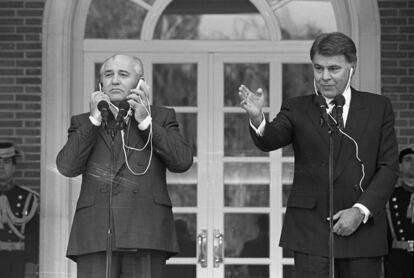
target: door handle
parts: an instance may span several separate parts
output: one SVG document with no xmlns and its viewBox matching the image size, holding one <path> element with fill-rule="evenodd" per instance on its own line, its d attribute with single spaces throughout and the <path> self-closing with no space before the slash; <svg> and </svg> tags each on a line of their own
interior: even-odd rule
<svg viewBox="0 0 414 278">
<path fill-rule="evenodd" d="M 213 260 L 213 264 L 214 268 L 218 268 L 223 261 L 223 234 L 218 230 L 214 230 L 213 233 L 213 256 L 214 256 Z"/>
<path fill-rule="evenodd" d="M 197 236 L 198 248 L 199 251 L 198 256 L 198 263 L 200 263 L 201 267 L 206 268 L 207 266 L 207 230 L 203 229 L 199 235 Z"/>
</svg>

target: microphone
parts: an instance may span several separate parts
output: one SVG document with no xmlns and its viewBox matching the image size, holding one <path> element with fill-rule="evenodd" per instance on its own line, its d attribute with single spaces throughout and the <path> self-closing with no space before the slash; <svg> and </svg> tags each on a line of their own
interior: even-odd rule
<svg viewBox="0 0 414 278">
<path fill-rule="evenodd" d="M 119 110 L 116 119 L 117 125 L 121 131 L 124 127 L 124 118 L 127 114 L 130 108 L 130 107 L 129 103 L 125 100 L 121 102 L 120 103 L 118 107 Z"/>
<path fill-rule="evenodd" d="M 336 109 L 336 113 L 337 119 L 334 119 L 338 121 L 337 122 L 339 128 L 342 129 L 344 125 L 343 124 L 343 116 L 342 118 L 343 112 L 343 107 L 345 103 L 345 99 L 343 95 L 341 94 L 336 96 L 335 96 L 332 102 L 335 105 Z"/>
<path fill-rule="evenodd" d="M 316 97 L 315 95 L 315 100 L 314 100 L 319 109 L 320 114 L 321 116 L 320 125 L 323 126 L 324 122 L 329 125 L 328 117 L 326 109 L 328 108 L 325 98 L 321 95 L 317 95 Z"/>
<path fill-rule="evenodd" d="M 98 110 L 101 112 L 102 119 L 105 126 L 107 125 L 108 117 L 109 105 L 107 101 L 103 100 L 101 100 L 97 105 Z"/>
</svg>

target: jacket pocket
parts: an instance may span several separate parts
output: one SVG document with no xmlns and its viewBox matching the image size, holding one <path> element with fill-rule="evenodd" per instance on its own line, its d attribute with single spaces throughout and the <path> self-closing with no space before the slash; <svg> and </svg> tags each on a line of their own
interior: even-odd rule
<svg viewBox="0 0 414 278">
<path fill-rule="evenodd" d="M 306 208 L 311 209 L 309 208 L 313 208 L 316 206 L 316 202 L 315 198 L 311 197 L 303 196 L 293 196 L 291 195 L 288 200 L 287 205 L 287 207 Z"/>
<path fill-rule="evenodd" d="M 172 207 L 172 204 L 170 199 L 169 196 L 165 195 L 155 194 L 153 194 L 153 199 L 156 204 L 162 205 L 170 207 Z"/>
<path fill-rule="evenodd" d="M 93 196 L 87 196 L 85 197 L 80 197 L 77 203 L 76 210 L 79 210 L 83 208 L 89 207 L 94 205 L 95 201 L 95 197 Z"/>
</svg>

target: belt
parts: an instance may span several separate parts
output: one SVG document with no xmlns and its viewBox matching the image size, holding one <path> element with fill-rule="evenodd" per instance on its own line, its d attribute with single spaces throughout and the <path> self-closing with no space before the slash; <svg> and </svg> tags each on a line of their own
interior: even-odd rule
<svg viewBox="0 0 414 278">
<path fill-rule="evenodd" d="M 0 241 L 0 250 L 3 251 L 20 251 L 24 250 L 25 246 L 24 242 L 8 242 Z"/>
<path fill-rule="evenodd" d="M 403 249 L 407 251 L 408 252 L 414 252 L 414 240 L 403 241 L 393 240 L 392 244 L 392 248 L 397 249 Z"/>
</svg>

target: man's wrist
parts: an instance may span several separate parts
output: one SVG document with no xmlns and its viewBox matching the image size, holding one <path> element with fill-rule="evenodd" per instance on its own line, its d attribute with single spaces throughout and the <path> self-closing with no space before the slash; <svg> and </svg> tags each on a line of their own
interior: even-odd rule
<svg viewBox="0 0 414 278">
<path fill-rule="evenodd" d="M 263 113 L 261 113 L 257 116 L 251 117 L 250 120 L 251 122 L 256 128 L 260 126 L 260 125 L 263 121 L 264 117 Z"/>
<path fill-rule="evenodd" d="M 138 124 L 138 128 L 141 130 L 145 130 L 149 127 L 152 122 L 152 118 L 149 114 L 145 119 Z"/>
<path fill-rule="evenodd" d="M 357 203 L 353 205 L 353 208 L 357 208 L 359 212 L 363 217 L 362 221 L 364 222 L 362 223 L 366 223 L 367 222 L 369 217 L 371 214 L 368 208 L 361 204 L 361 203 Z"/>
<path fill-rule="evenodd" d="M 96 118 L 92 116 L 92 113 L 89 117 L 89 119 L 94 126 L 99 126 L 101 125 L 101 121 L 97 120 Z"/>
</svg>

